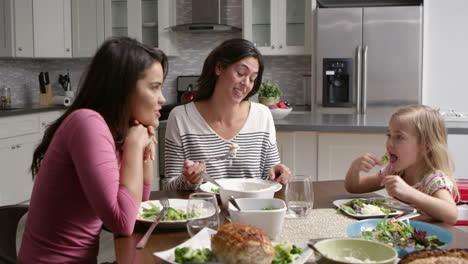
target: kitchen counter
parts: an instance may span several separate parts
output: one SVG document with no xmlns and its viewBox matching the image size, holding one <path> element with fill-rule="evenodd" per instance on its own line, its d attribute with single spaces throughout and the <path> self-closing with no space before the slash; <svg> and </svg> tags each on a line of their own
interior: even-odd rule
<svg viewBox="0 0 468 264">
<path fill-rule="evenodd" d="M 275 124 L 277 131 L 306 131 L 329 132 L 358 133 L 386 133 L 388 126 L 388 122 L 392 114 L 368 114 L 364 115 L 350 114 L 325 114 L 296 111 L 292 111 L 285 119 L 275 120 Z M 468 122 L 446 122 L 447 129 L 449 134 L 468 134 Z M 166 121 L 160 121 L 160 128 L 166 128 Z"/>
<path fill-rule="evenodd" d="M 13 116 L 20 115 L 37 113 L 50 111 L 61 110 L 65 110 L 66 108 L 65 106 L 61 105 L 55 105 L 45 106 L 37 104 L 30 104 L 28 105 L 13 105 L 10 110 L 4 110 L 0 109 L 0 118 L 3 117 Z"/>
</svg>

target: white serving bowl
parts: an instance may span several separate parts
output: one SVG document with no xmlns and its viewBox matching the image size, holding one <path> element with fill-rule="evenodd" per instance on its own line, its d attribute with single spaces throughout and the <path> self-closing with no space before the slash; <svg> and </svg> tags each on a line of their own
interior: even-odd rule
<svg viewBox="0 0 468 264">
<path fill-rule="evenodd" d="M 275 192 L 281 189 L 282 185 L 278 183 L 273 181 L 265 180 L 254 178 L 227 178 L 223 179 L 215 180 L 224 188 L 220 188 L 219 190 L 221 201 L 223 206 L 227 209 L 228 201 L 229 197 L 232 196 L 235 198 L 273 198 Z"/>
<path fill-rule="evenodd" d="M 282 119 L 289 115 L 293 108 L 291 107 L 287 108 L 280 108 L 270 109 L 273 116 L 273 119 Z"/>
<path fill-rule="evenodd" d="M 272 239 L 276 237 L 282 229 L 284 218 L 287 208 L 286 204 L 283 200 L 274 198 L 239 198 L 235 200 L 242 211 L 238 211 L 230 202 L 228 210 L 232 221 L 247 224 L 253 225 L 261 229 Z M 274 208 L 274 210 L 261 210 L 264 208 Z"/>
</svg>

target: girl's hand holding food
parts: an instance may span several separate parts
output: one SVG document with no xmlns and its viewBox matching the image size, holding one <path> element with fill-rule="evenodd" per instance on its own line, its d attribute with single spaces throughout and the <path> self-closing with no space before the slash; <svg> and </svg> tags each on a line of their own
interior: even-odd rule
<svg viewBox="0 0 468 264">
<path fill-rule="evenodd" d="M 353 161 L 351 166 L 351 170 L 361 172 L 359 171 L 369 172 L 374 166 L 378 165 L 382 166 L 384 165 L 382 161 L 373 155 L 369 153 L 366 153 Z"/>
<path fill-rule="evenodd" d="M 196 162 L 189 160 L 185 160 L 184 162 L 184 166 L 185 170 L 182 171 L 182 174 L 185 179 L 192 184 L 200 184 L 202 181 L 202 177 L 201 179 L 200 173 L 206 170 L 206 166 L 204 162 Z"/>
<path fill-rule="evenodd" d="M 382 181 L 382 185 L 385 186 L 387 193 L 391 196 L 407 202 L 411 202 L 411 194 L 415 189 L 409 185 L 398 175 L 388 175 L 384 177 Z"/>
<path fill-rule="evenodd" d="M 269 176 L 270 180 L 275 181 L 282 184 L 287 184 L 291 177 L 291 172 L 289 168 L 283 164 L 275 164 L 270 170 Z"/>
</svg>

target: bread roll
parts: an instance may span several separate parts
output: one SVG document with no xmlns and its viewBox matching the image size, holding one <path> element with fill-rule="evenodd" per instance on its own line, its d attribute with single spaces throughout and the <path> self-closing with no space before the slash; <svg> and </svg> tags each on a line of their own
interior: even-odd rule
<svg viewBox="0 0 468 264">
<path fill-rule="evenodd" d="M 251 225 L 236 223 L 228 223 L 219 228 L 217 234 L 213 235 L 211 239 L 211 245 L 212 251 L 218 261 L 228 264 L 249 264 L 253 263 L 260 264 L 271 264 L 274 254 L 274 249 L 270 240 L 263 231 L 258 228 Z"/>
</svg>

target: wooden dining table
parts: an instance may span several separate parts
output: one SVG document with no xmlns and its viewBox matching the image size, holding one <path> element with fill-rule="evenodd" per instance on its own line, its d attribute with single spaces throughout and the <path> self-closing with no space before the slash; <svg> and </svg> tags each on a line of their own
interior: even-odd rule
<svg viewBox="0 0 468 264">
<path fill-rule="evenodd" d="M 127 237 L 119 236 L 115 236 L 114 241 L 116 260 L 118 264 L 149 263 L 166 263 L 153 255 L 154 252 L 166 250 L 174 247 L 184 242 L 190 238 L 189 234 L 185 228 L 173 229 L 155 229 L 150 237 L 146 247 L 142 249 L 136 249 L 136 245 L 148 228 L 148 224 L 137 221 L 133 234 Z M 371 197 L 380 196 L 374 193 L 358 194 L 348 193 L 344 188 L 344 181 L 339 180 L 327 181 L 314 182 L 314 209 L 323 208 L 334 208 L 333 201 L 339 199 L 347 199 L 357 197 Z M 466 248 L 468 244 L 468 233 L 453 226 L 444 223 L 432 221 L 426 217 L 418 217 L 416 220 L 428 222 L 447 229 L 453 234 L 454 239 L 449 248 Z M 185 191 L 153 191 L 149 199 L 156 200 L 163 197 L 174 198 L 187 198 L 193 192 Z M 275 197 L 284 199 L 284 188 L 275 194 Z"/>
</svg>

